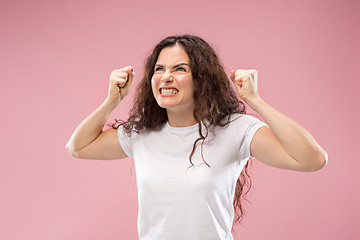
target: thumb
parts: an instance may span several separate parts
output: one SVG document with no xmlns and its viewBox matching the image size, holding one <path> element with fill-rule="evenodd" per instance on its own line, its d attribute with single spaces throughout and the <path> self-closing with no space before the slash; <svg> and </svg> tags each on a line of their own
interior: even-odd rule
<svg viewBox="0 0 360 240">
<path fill-rule="evenodd" d="M 235 70 L 231 70 L 230 79 L 234 81 L 235 77 L 235 73 L 236 71 Z"/>
<path fill-rule="evenodd" d="M 132 66 L 129 66 L 124 69 L 124 70 L 127 74 L 126 78 L 127 82 L 128 80 L 132 80 L 133 77 L 135 73 L 134 74 L 134 70 Z"/>
<path fill-rule="evenodd" d="M 132 66 L 129 66 L 124 69 L 129 75 L 134 71 Z"/>
</svg>

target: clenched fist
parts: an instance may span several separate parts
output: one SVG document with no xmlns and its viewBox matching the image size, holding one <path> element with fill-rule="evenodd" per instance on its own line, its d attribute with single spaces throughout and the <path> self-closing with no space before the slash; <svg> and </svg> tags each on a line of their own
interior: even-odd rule
<svg viewBox="0 0 360 240">
<path fill-rule="evenodd" d="M 230 79 L 233 81 L 237 91 L 240 98 L 246 102 L 251 98 L 257 97 L 259 96 L 257 86 L 257 71 L 254 69 L 244 70 L 246 69 L 240 69 L 236 70 L 232 70 L 231 73 Z"/>
<path fill-rule="evenodd" d="M 130 90 L 132 85 L 133 79 L 135 74 L 132 67 L 130 66 L 127 67 L 115 70 L 112 71 L 110 75 L 110 82 L 109 87 L 108 98 L 112 101 L 116 102 L 120 102 L 122 99 L 126 97 Z"/>
</svg>

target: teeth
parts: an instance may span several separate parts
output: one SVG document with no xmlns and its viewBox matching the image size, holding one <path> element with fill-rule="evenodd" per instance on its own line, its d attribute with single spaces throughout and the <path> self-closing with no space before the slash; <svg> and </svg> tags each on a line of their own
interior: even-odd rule
<svg viewBox="0 0 360 240">
<path fill-rule="evenodd" d="M 176 94 L 179 92 L 177 90 L 173 89 L 161 89 L 161 94 L 165 94 L 164 95 L 168 94 L 168 95 L 172 94 Z"/>
</svg>

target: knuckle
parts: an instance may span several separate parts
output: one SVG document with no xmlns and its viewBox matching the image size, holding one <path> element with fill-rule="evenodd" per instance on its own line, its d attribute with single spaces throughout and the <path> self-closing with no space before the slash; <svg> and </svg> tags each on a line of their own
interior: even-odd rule
<svg viewBox="0 0 360 240">
<path fill-rule="evenodd" d="M 118 75 L 119 77 L 124 78 L 126 77 L 127 73 L 123 72 L 120 72 Z"/>
<path fill-rule="evenodd" d="M 121 80 L 118 81 L 118 82 L 120 86 L 124 86 L 126 82 L 127 81 Z"/>
</svg>

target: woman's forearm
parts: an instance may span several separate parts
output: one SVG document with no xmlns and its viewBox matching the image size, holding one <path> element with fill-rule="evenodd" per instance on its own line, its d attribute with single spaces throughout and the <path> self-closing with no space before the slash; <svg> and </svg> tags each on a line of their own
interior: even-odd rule
<svg viewBox="0 0 360 240">
<path fill-rule="evenodd" d="M 119 103 L 112 101 L 107 98 L 103 103 L 78 126 L 72 135 L 70 139 L 66 145 L 66 149 L 73 155 L 75 153 L 88 145 L 98 137 L 102 132 L 103 128 L 112 112 L 116 108 Z"/>
<path fill-rule="evenodd" d="M 257 98 L 249 99 L 246 101 L 249 106 L 254 109 L 269 126 L 277 137 L 284 148 L 289 155 L 303 165 L 306 166 L 310 169 L 316 166 L 326 164 L 327 160 L 327 154 L 315 140 L 307 130 L 298 123 L 276 110 L 259 97 L 255 97 Z"/>
</svg>

